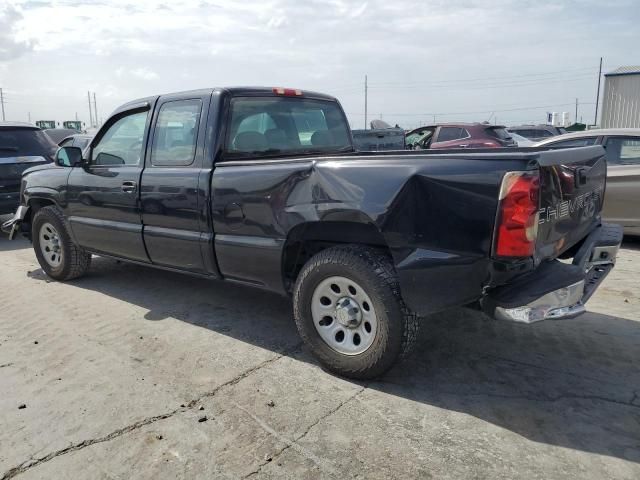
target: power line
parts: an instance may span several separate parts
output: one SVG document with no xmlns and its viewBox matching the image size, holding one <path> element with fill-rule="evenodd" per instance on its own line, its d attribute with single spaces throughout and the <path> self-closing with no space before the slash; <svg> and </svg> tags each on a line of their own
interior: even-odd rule
<svg viewBox="0 0 640 480">
<path fill-rule="evenodd" d="M 424 81 L 408 82 L 381 82 L 377 84 L 378 88 L 384 86 L 405 86 L 431 84 L 450 84 L 489 81 L 493 80 L 504 81 L 510 81 L 510 79 L 515 79 L 529 77 L 535 77 L 556 76 L 563 73 L 567 73 L 584 72 L 576 75 L 585 75 L 589 72 L 595 73 L 598 67 L 594 66 L 542 72 L 535 72 L 513 75 L 505 75 L 488 77 L 466 78 L 445 79 Z M 321 88 L 334 91 L 351 90 L 361 90 L 362 84 L 351 83 L 349 84 L 343 84 L 332 86 L 325 86 Z M 533 78 L 534 81 L 549 80 L 542 78 Z M 369 88 L 374 88 L 370 84 Z M 512 80 L 517 82 L 519 80 Z"/>
<path fill-rule="evenodd" d="M 491 108 L 483 110 L 460 112 L 438 112 L 424 113 L 426 112 L 418 113 L 402 113 L 382 112 L 383 115 L 390 116 L 435 116 L 461 115 L 476 114 L 509 112 L 529 110 L 550 108 L 566 106 L 574 106 L 573 102 L 570 103 L 561 103 L 549 105 L 532 106 L 504 109 L 499 109 Z M 591 105 L 594 103 L 587 102 L 583 102 L 582 105 Z M 348 115 L 362 115 L 358 113 L 348 113 Z"/>
<path fill-rule="evenodd" d="M 558 83 L 571 82 L 585 80 L 594 78 L 592 73 L 587 74 L 583 74 L 571 77 L 542 79 L 535 79 L 522 81 L 497 82 L 484 84 L 475 82 L 472 83 L 448 82 L 413 84 L 408 84 L 392 86 L 382 86 L 379 84 L 370 85 L 369 88 L 378 89 L 398 89 L 409 90 L 423 88 L 451 90 L 456 89 L 475 90 L 484 89 L 499 88 L 522 87 Z"/>
<path fill-rule="evenodd" d="M 597 67 L 583 67 L 575 69 L 564 70 L 549 72 L 538 72 L 515 75 L 506 75 L 489 77 L 454 79 L 432 80 L 427 82 L 423 81 L 415 82 L 384 82 L 379 85 L 390 85 L 388 86 L 400 85 L 432 83 L 444 83 L 479 82 L 490 80 L 507 80 L 527 77 L 546 76 L 556 76 L 561 73 L 569 73 L 583 71 L 578 75 L 584 75 L 586 70 L 593 72 L 597 71 Z M 536 79 L 540 81 L 545 79 Z"/>
</svg>

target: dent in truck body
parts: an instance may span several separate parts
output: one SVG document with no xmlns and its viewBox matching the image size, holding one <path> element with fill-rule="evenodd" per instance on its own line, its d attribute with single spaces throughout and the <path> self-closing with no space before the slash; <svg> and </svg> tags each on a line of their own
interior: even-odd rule
<svg viewBox="0 0 640 480">
<path fill-rule="evenodd" d="M 522 167 L 522 158 L 478 161 L 459 155 L 441 155 L 426 162 L 423 155 L 404 155 L 389 162 L 386 158 L 349 155 L 306 160 L 290 159 L 218 163 L 212 182 L 213 225 L 216 236 L 216 250 L 222 274 L 283 293 L 287 289 L 279 269 L 272 268 L 282 263 L 282 250 L 293 228 L 319 222 L 349 222 L 372 226 L 380 233 L 394 260 L 405 303 L 420 315 L 477 300 L 492 276 L 491 239 L 497 204 L 497 194 L 504 170 Z"/>
</svg>

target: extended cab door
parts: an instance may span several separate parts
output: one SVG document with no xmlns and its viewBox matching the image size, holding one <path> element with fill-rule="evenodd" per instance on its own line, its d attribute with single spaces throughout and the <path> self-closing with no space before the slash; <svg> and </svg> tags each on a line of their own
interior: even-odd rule
<svg viewBox="0 0 640 480">
<path fill-rule="evenodd" d="M 68 179 L 67 214 L 76 242 L 90 251 L 108 254 L 144 262 L 148 261 L 142 237 L 141 211 L 139 204 L 139 185 L 148 130 L 150 113 L 150 104 L 144 103 L 134 108 L 120 112 L 113 116 L 100 131 L 92 143 L 87 161 L 84 165 L 73 169 Z"/>
<path fill-rule="evenodd" d="M 141 201 L 145 243 L 151 262 L 155 264 L 199 273 L 215 275 L 216 269 L 212 265 L 212 235 L 201 212 L 208 211 L 206 203 L 211 165 L 203 169 L 207 116 L 211 94 L 191 94 L 166 95 L 159 99 L 155 111 L 149 150 L 146 157 L 146 166 L 141 179 Z"/>
</svg>

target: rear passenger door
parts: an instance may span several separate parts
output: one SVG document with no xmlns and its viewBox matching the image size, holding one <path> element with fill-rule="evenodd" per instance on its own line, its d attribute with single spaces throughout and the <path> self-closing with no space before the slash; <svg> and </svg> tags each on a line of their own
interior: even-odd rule
<svg viewBox="0 0 640 480">
<path fill-rule="evenodd" d="M 623 225 L 627 231 L 633 229 L 640 235 L 640 183 L 640 137 L 607 137 L 603 143 L 605 149 L 608 164 L 607 175 L 607 182 L 604 207 L 602 214 L 605 220 Z"/>
<path fill-rule="evenodd" d="M 179 94 L 160 98 L 152 121 L 153 129 L 141 182 L 141 203 L 145 245 L 152 264 L 200 273 L 211 273 L 212 268 L 207 267 L 203 255 L 200 248 L 213 250 L 211 232 L 206 231 L 205 215 L 208 181 L 208 170 L 203 169 L 206 123 L 210 95 L 184 97 Z"/>
<path fill-rule="evenodd" d="M 444 126 L 439 128 L 433 143 L 432 141 L 430 148 L 434 149 L 457 148 L 466 148 L 471 137 L 469 133 L 465 128 L 459 127 L 454 127 Z"/>
</svg>

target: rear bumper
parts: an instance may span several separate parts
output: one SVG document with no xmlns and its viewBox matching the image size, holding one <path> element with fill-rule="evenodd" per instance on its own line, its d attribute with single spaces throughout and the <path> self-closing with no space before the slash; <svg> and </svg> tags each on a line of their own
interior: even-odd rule
<svg viewBox="0 0 640 480">
<path fill-rule="evenodd" d="M 483 310 L 488 314 L 498 319 L 526 323 L 532 323 L 543 320 L 572 318 L 586 311 L 585 304 L 614 266 L 617 253 L 623 237 L 623 230 L 619 225 L 603 224 L 587 237 L 578 251 L 571 265 L 556 260 L 542 264 L 533 272 L 516 280 L 508 285 L 497 288 L 490 292 L 482 301 Z"/>
<path fill-rule="evenodd" d="M 29 207 L 27 206 L 20 205 L 15 212 L 13 217 L 9 220 L 3 223 L 0 228 L 3 232 L 8 234 L 11 241 L 20 229 L 20 227 L 28 211 Z"/>
</svg>

